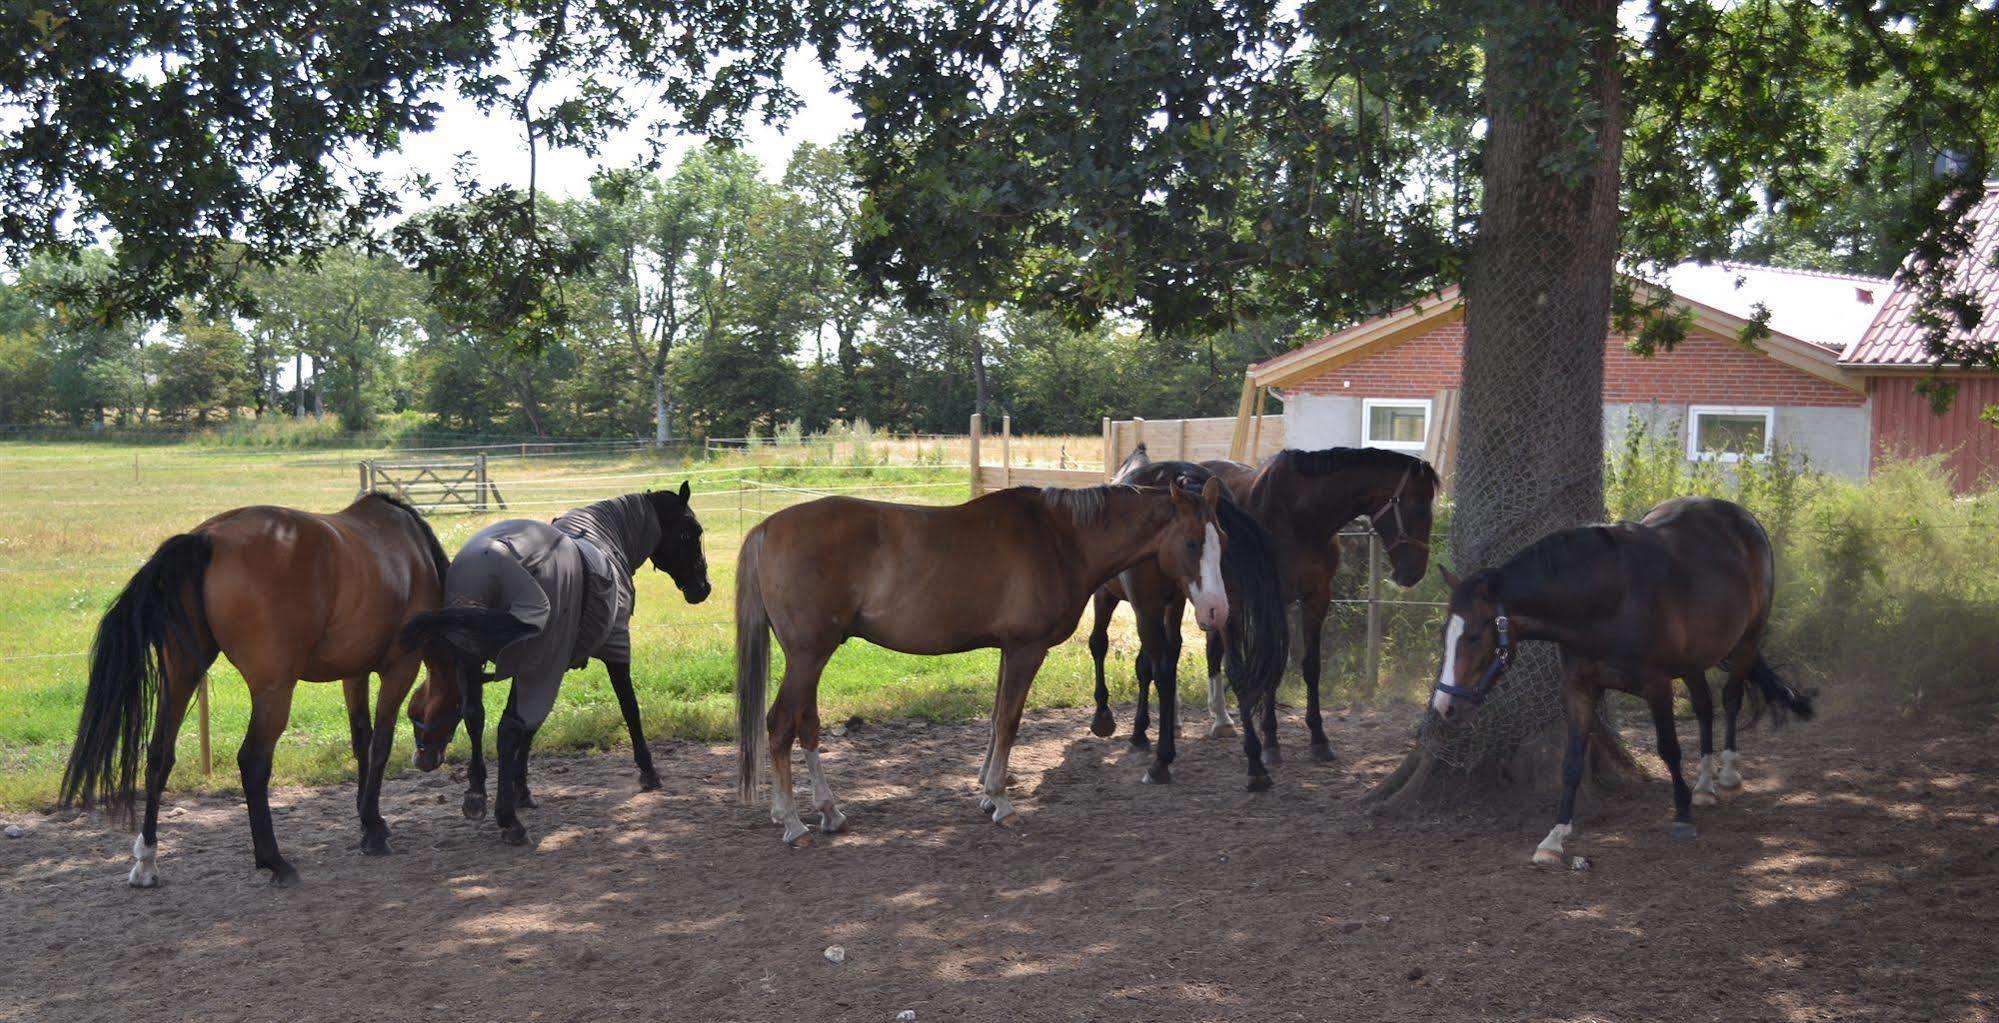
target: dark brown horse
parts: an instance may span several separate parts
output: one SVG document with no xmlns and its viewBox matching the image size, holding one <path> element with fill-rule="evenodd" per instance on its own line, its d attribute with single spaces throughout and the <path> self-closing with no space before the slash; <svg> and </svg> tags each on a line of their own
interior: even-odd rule
<svg viewBox="0 0 1999 1023">
<path fill-rule="evenodd" d="M 803 747 L 823 832 L 838 832 L 845 824 L 820 765 L 816 690 L 821 671 L 837 647 L 853 637 L 906 653 L 941 654 L 995 646 L 1002 651 L 991 740 L 981 776 L 983 809 L 1002 825 L 1015 815 L 1005 791 L 1007 768 L 1028 690 L 1049 649 L 1072 634 L 1091 593 L 1109 577 L 1146 559 L 1156 559 L 1190 598 L 1203 628 L 1224 628 L 1230 616 L 1219 566 L 1227 539 L 1216 518 L 1222 488 L 1212 482 L 1197 495 L 1180 487 L 1012 488 L 949 507 L 917 507 L 831 496 L 779 511 L 749 533 L 739 554 L 736 592 L 738 775 L 740 797 L 753 801 L 759 778 L 759 752 L 767 742 L 773 773 L 772 813 L 790 844 L 809 834 L 793 802 L 790 754 L 794 740 Z M 772 632 L 786 655 L 782 682 L 767 715 L 764 710 Z"/>
<path fill-rule="evenodd" d="M 1504 564 L 1461 579 L 1445 575 L 1453 590 L 1444 627 L 1443 655 L 1431 707 L 1446 720 L 1475 709 L 1499 682 L 1518 643 L 1528 640 L 1554 641 L 1562 653 L 1567 739 L 1557 823 L 1533 854 L 1536 865 L 1560 865 L 1599 699 L 1607 688 L 1644 698 L 1653 716 L 1660 755 L 1672 777 L 1675 811 L 1672 837 L 1694 838 L 1691 808 L 1696 792 L 1713 801 L 1712 701 L 1704 672 L 1718 665 L 1728 672 L 1729 751 L 1733 752 L 1734 719 L 1747 681 L 1770 707 L 1811 718 L 1812 698 L 1785 684 L 1759 652 L 1774 593 L 1774 555 L 1762 527 L 1747 510 L 1724 500 L 1677 497 L 1652 509 L 1640 522 L 1583 527 L 1552 533 Z M 1691 791 L 1682 776 L 1680 750 L 1672 714 L 1672 681 L 1683 679 L 1700 725 L 1703 760 L 1697 784 Z"/>
<path fill-rule="evenodd" d="M 387 495 L 370 494 L 334 515 L 274 507 L 247 507 L 224 513 L 164 542 L 111 605 L 97 631 L 78 734 L 62 784 L 62 801 L 133 803 L 140 742 L 152 717 L 145 778 L 145 812 L 128 881 L 139 888 L 156 885 L 158 798 L 173 768 L 175 741 L 189 698 L 219 653 L 228 657 L 250 688 L 252 704 L 248 733 L 238 755 L 257 867 L 270 870 L 272 883 L 283 886 L 299 878 L 275 843 L 267 795 L 274 745 L 286 725 L 297 681 L 343 681 L 359 778 L 357 800 L 366 854 L 388 853 L 388 829 L 378 809 L 381 780 L 393 744 L 395 716 L 423 660 L 419 651 L 397 644 L 397 632 L 412 614 L 438 606 L 446 557 L 434 534 L 414 509 Z M 370 672 L 382 677 L 371 724 L 366 691 Z"/>
<path fill-rule="evenodd" d="M 1313 451 L 1286 450 L 1267 458 L 1259 469 L 1226 460 L 1197 463 L 1228 486 L 1238 502 L 1272 535 L 1283 571 L 1285 600 L 1299 603 L 1302 644 L 1301 667 L 1307 695 L 1306 718 L 1314 760 L 1336 759 L 1324 730 L 1320 705 L 1321 639 L 1339 559 L 1337 532 L 1353 519 L 1365 517 L 1385 545 L 1394 582 L 1413 587 L 1427 571 L 1434 500 L 1441 486 L 1435 470 L 1421 458 L 1382 449 L 1335 448 Z M 1114 729 L 1103 672 L 1109 619 L 1123 593 L 1110 588 L 1097 594 L 1091 649 L 1097 663 L 1097 709 L 1091 730 L 1107 737 Z M 1219 684 L 1225 642 L 1212 631 L 1208 638 L 1211 738 L 1232 732 Z M 1147 691 L 1159 666 L 1142 652 L 1138 659 L 1139 695 L 1131 744 L 1146 748 Z M 1262 762 L 1273 765 L 1281 761 L 1274 699 L 1263 704 Z M 1135 471 L 1145 463 L 1142 445 L 1119 471 Z M 1141 621 L 1158 612 L 1133 604 Z M 1257 747 L 1245 737 L 1245 749 Z"/>
<path fill-rule="evenodd" d="M 1216 722 L 1227 722 L 1226 690 L 1232 687 L 1246 716 L 1274 696 L 1288 661 L 1288 628 L 1283 587 L 1284 568 L 1270 534 L 1227 493 L 1226 480 L 1203 463 L 1148 461 L 1142 443 L 1120 468 L 1115 482 L 1143 486 L 1182 482 L 1203 487 L 1212 479 L 1225 488 L 1216 514 L 1229 539 L 1222 571 L 1231 606 L 1230 629 L 1210 632 L 1209 708 Z M 1144 749 L 1148 688 L 1157 683 L 1160 707 L 1159 741 L 1141 782 L 1152 784 L 1171 783 L 1170 767 L 1176 758 L 1177 718 L 1177 670 L 1182 640 L 1183 592 L 1155 560 L 1143 560 L 1109 580 L 1095 593 L 1096 618 L 1089 645 L 1095 662 L 1098 712 L 1092 728 L 1102 736 L 1115 729 L 1108 709 L 1103 667 L 1110 613 L 1120 599 L 1134 607 L 1140 644 L 1136 665 L 1139 682 L 1139 707 L 1132 736 L 1133 748 Z M 1271 784 L 1254 730 L 1246 730 L 1244 741 L 1251 790 L 1263 790 Z M 1220 651 L 1226 651 L 1229 685 L 1225 687 Z M 1210 736 L 1222 734 L 1211 726 Z"/>
</svg>

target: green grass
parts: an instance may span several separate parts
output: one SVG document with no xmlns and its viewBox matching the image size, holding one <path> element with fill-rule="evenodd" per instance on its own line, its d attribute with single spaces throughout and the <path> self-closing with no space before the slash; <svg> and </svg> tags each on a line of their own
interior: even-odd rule
<svg viewBox="0 0 1999 1023">
<path fill-rule="evenodd" d="M 201 444 L 172 446 L 53 442 L 0 444 L 0 721 L 0 808 L 27 809 L 50 805 L 71 742 L 87 672 L 87 651 L 100 613 L 161 540 L 223 510 L 249 504 L 280 504 L 325 511 L 345 506 L 358 486 L 354 460 L 376 452 L 322 450 L 292 454 Z M 505 516 L 552 517 L 563 509 L 623 492 L 692 480 L 706 532 L 714 597 L 689 607 L 664 575 L 647 569 L 638 580 L 633 674 L 649 735 L 721 741 L 732 734 L 732 570 L 743 527 L 754 525 L 759 514 L 811 496 L 756 488 L 738 493 L 735 479 L 748 475 L 794 488 L 907 485 L 910 489 L 865 490 L 864 496 L 935 503 L 963 500 L 964 470 L 935 465 L 843 468 L 820 463 L 801 469 L 754 468 L 741 461 L 684 465 L 646 453 L 613 456 L 493 459 L 491 469 L 513 509 L 486 515 L 438 515 L 431 520 L 449 551 L 486 523 Z M 989 712 L 999 658 L 994 650 L 943 657 L 905 656 L 857 641 L 845 645 L 825 672 L 820 691 L 822 717 L 968 719 Z M 344 707 L 338 684 L 301 683 L 274 768 L 279 782 L 322 783 L 352 777 Z M 231 790 L 238 786 L 233 760 L 248 719 L 248 691 L 224 658 L 211 671 L 213 775 L 200 775 L 193 711 L 180 736 L 173 788 Z M 626 735 L 603 668 L 595 664 L 570 676 L 536 749 L 598 749 L 624 744 Z M 1053 652 L 1033 690 L 1033 706 L 1077 706 L 1089 702 L 1091 667 L 1080 640 Z M 400 727 L 393 769 L 404 770 L 410 745 L 406 725 Z M 1129 698 L 1131 672 L 1128 658 L 1110 667 Z M 801 460 L 766 450 L 757 461 L 789 465 Z M 1182 671 L 1190 700 L 1201 684 L 1197 671 Z M 496 688 L 487 705 L 497 707 L 505 696 Z"/>
</svg>

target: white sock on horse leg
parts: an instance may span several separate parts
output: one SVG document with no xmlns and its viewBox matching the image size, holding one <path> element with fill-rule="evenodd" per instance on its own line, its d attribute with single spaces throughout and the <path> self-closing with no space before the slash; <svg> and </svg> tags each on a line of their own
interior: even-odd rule
<svg viewBox="0 0 1999 1023">
<path fill-rule="evenodd" d="M 1721 752 L 1721 764 L 1718 776 L 1719 783 L 1722 787 L 1729 788 L 1739 787 L 1742 783 L 1742 778 L 1738 766 L 1738 754 L 1736 750 L 1728 749 Z"/>
<path fill-rule="evenodd" d="M 1565 839 L 1574 832 L 1572 824 L 1557 823 L 1538 846 L 1533 856 L 1533 861 L 1536 865 L 1547 866 L 1557 866 L 1561 865 Z"/>
<path fill-rule="evenodd" d="M 825 776 L 818 749 L 807 749 L 805 754 L 814 794 L 814 806 L 821 812 L 821 829 L 829 833 L 840 831 L 844 824 L 845 816 L 837 809 L 835 797 Z"/>
<path fill-rule="evenodd" d="M 1212 718 L 1207 732 L 1210 738 L 1229 736 L 1234 734 L 1235 729 L 1228 710 L 1226 697 L 1227 693 L 1224 680 L 1220 672 L 1209 675 L 1208 688 L 1208 707 Z"/>
<path fill-rule="evenodd" d="M 134 887 L 148 888 L 155 886 L 160 882 L 156 862 L 156 845 L 147 845 L 143 833 L 135 836 L 132 852 L 134 863 L 128 875 L 128 884 Z"/>
<path fill-rule="evenodd" d="M 1702 805 L 1711 805 L 1716 802 L 1715 766 L 1716 757 L 1710 754 L 1702 756 L 1696 780 L 1693 785 L 1693 802 Z"/>
</svg>

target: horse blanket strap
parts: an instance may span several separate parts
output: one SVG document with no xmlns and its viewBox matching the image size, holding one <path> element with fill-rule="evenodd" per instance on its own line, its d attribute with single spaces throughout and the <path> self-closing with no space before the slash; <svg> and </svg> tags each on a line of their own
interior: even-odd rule
<svg viewBox="0 0 1999 1023">
<path fill-rule="evenodd" d="M 1510 665 L 1514 649 L 1511 633 L 1510 620 L 1501 605 L 1497 610 L 1494 622 L 1498 638 L 1495 655 L 1474 685 L 1468 688 L 1439 681 L 1434 690 L 1456 697 L 1467 699 L 1478 705 L 1485 701 L 1499 678 Z"/>
</svg>

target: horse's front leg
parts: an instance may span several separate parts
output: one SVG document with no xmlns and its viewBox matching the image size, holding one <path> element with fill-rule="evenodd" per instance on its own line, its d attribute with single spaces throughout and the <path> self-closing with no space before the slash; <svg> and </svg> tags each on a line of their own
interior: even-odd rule
<svg viewBox="0 0 1999 1023">
<path fill-rule="evenodd" d="M 467 769 L 467 786 L 462 805 L 463 815 L 469 820 L 482 820 L 487 813 L 486 766 L 483 751 L 484 706 L 483 701 L 483 665 L 462 664 L 458 669 L 460 684 L 461 714 L 468 738 L 470 754 Z"/>
<path fill-rule="evenodd" d="M 1563 863 L 1564 842 L 1573 832 L 1574 806 L 1586 763 L 1588 741 L 1601 691 L 1594 678 L 1585 679 L 1582 672 L 1565 664 L 1565 696 L 1567 735 L 1563 763 L 1563 784 L 1555 825 L 1535 850 L 1531 861 L 1537 866 L 1558 867 Z"/>
<path fill-rule="evenodd" d="M 1644 690 L 1654 721 L 1659 755 L 1668 768 L 1673 787 L 1675 815 L 1670 834 L 1675 839 L 1690 839 L 1697 836 L 1691 813 L 1692 793 L 1682 774 L 1681 752 L 1672 711 L 1672 693 L 1669 679 L 1661 677 L 1647 680 Z"/>
<path fill-rule="evenodd" d="M 1093 660 L 1095 711 L 1090 728 L 1093 735 L 1109 737 L 1115 733 L 1115 718 L 1109 707 L 1109 696 L 1105 673 L 1105 664 L 1109 648 L 1108 634 L 1113 615 L 1119 599 L 1100 588 L 1093 598 L 1093 626 L 1087 643 Z"/>
<path fill-rule="evenodd" d="M 652 791 L 661 787 L 644 735 L 639 711 L 631 678 L 629 662 L 606 661 L 605 665 L 632 742 L 634 759 L 639 773 L 642 791 Z"/>
<path fill-rule="evenodd" d="M 1225 641 L 1220 632 L 1207 632 L 1205 642 L 1208 689 L 1208 708 L 1211 718 L 1207 732 L 1208 738 L 1219 738 L 1234 735 L 1235 727 L 1231 720 L 1227 702 L 1227 688 L 1224 673 Z"/>
</svg>

